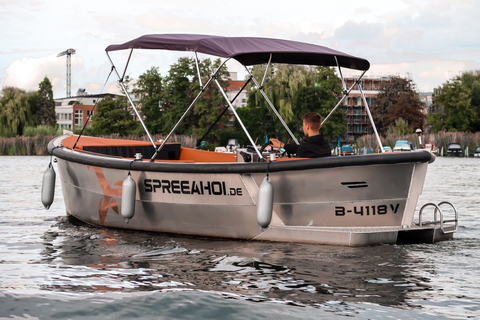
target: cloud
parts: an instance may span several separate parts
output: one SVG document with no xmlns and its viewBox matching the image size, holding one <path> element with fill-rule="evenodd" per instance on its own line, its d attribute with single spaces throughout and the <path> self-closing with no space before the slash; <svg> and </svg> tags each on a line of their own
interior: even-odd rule
<svg viewBox="0 0 480 320">
<path fill-rule="evenodd" d="M 439 86 L 444 82 L 451 79 L 456 76 L 460 75 L 465 70 L 471 70 L 472 62 L 468 62 L 453 60 L 431 59 L 424 60 L 419 60 L 411 62 L 405 62 L 382 64 L 373 64 L 367 75 L 374 77 L 377 76 L 393 75 L 410 78 L 416 83 L 418 90 L 425 92 L 431 92 L 435 88 Z M 443 81 L 439 82 L 439 79 L 444 79 Z"/>
<path fill-rule="evenodd" d="M 48 77 L 53 87 L 59 89 L 62 83 L 66 93 L 66 57 L 58 57 L 54 54 L 45 57 L 37 58 L 28 57 L 18 60 L 14 60 L 6 69 L 6 76 L 3 85 L 6 86 L 14 86 L 29 91 L 35 91 L 39 89 L 38 84 L 46 77 Z M 72 56 L 72 73 L 83 68 L 83 58 Z"/>
<path fill-rule="evenodd" d="M 354 41 L 380 41 L 383 37 L 383 31 L 384 27 L 383 24 L 376 22 L 371 23 L 369 22 L 360 22 L 348 21 L 340 27 L 336 29 L 334 34 L 332 38 L 335 41 L 345 42 Z"/>
</svg>

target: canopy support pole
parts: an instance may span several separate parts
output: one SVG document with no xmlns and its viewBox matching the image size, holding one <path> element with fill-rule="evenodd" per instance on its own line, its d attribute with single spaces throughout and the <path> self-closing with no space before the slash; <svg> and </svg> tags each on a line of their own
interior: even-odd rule
<svg viewBox="0 0 480 320">
<path fill-rule="evenodd" d="M 255 85 L 260 91 L 264 98 L 267 102 L 272 110 L 273 110 L 277 117 L 280 121 L 296 144 L 298 145 L 300 144 L 289 128 L 272 103 L 264 91 L 262 86 L 258 84 L 257 80 L 255 78 L 247 67 L 245 67 L 245 68 L 250 75 L 255 84 Z M 270 65 L 267 65 L 267 69 L 268 69 Z"/>
<path fill-rule="evenodd" d="M 122 83 L 123 81 L 123 80 L 125 77 L 126 72 L 131 58 L 133 53 L 133 49 L 131 49 L 129 56 L 127 60 L 126 66 L 125 67 L 124 72 L 121 79 L 120 80 Z"/>
<path fill-rule="evenodd" d="M 266 80 L 267 73 L 270 67 L 272 58 L 272 53 L 270 53 L 270 55 L 268 63 L 266 68 L 265 69 L 264 75 L 262 80 L 261 87 L 262 88 L 263 88 L 265 80 Z"/>
<path fill-rule="evenodd" d="M 152 137 L 136 107 L 127 90 L 123 83 L 123 77 L 120 77 L 120 76 L 108 52 L 106 52 L 111 64 L 113 68 L 114 69 L 119 81 L 119 83 L 127 98 L 130 103 L 132 108 L 133 108 L 135 113 L 139 120 L 154 148 L 156 148 L 156 145 Z M 133 50 L 133 48 L 130 53 L 129 60 Z M 126 73 L 126 67 L 125 70 L 124 74 Z M 127 62 L 127 66 L 126 66 L 127 68 L 128 64 Z"/>
<path fill-rule="evenodd" d="M 337 64 L 338 69 L 342 83 L 343 90 L 345 95 L 347 95 L 347 87 L 342 73 L 341 68 L 338 61 L 337 56 L 334 56 Z M 361 76 L 360 78 L 363 77 L 364 72 Z"/>
<path fill-rule="evenodd" d="M 259 157 L 259 159 L 263 159 L 263 156 L 255 145 L 255 143 L 250 135 L 247 130 L 240 118 L 236 112 L 236 111 L 225 92 L 218 81 L 215 76 L 215 81 L 217 85 L 217 86 L 227 102 L 232 112 L 238 121 L 247 136 L 247 137 L 254 148 Z"/>
<path fill-rule="evenodd" d="M 203 86 L 201 76 L 199 65 L 197 52 L 195 52 L 195 60 L 197 71 L 200 87 L 200 88 L 202 91 L 204 87 Z"/>
</svg>

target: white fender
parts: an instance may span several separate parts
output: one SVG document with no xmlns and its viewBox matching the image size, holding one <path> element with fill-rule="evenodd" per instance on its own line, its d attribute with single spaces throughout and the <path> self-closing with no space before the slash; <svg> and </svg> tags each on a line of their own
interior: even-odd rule
<svg viewBox="0 0 480 320">
<path fill-rule="evenodd" d="M 123 181 L 122 188 L 121 214 L 124 219 L 128 223 L 130 219 L 134 216 L 135 210 L 136 187 L 136 183 L 132 178 L 130 173 L 127 178 Z"/>
<path fill-rule="evenodd" d="M 262 229 L 266 229 L 270 225 L 272 217 L 273 207 L 273 203 L 274 189 L 269 177 L 267 175 L 263 181 L 259 188 L 258 194 L 257 205 L 257 223 Z"/>
<path fill-rule="evenodd" d="M 54 198 L 55 186 L 55 182 L 56 174 L 53 168 L 53 164 L 52 166 L 51 162 L 49 166 L 44 173 L 43 177 L 41 195 L 41 200 L 46 209 L 50 209 L 49 208 L 53 202 Z"/>
</svg>

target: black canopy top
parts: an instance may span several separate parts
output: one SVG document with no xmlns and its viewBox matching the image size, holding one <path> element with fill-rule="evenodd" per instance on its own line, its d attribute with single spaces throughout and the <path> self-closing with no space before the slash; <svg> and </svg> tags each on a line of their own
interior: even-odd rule
<svg viewBox="0 0 480 320">
<path fill-rule="evenodd" d="M 272 63 L 281 63 L 326 66 L 337 66 L 337 58 L 339 66 L 364 71 L 369 69 L 370 63 L 365 59 L 349 55 L 332 49 L 317 45 L 294 41 L 268 38 L 248 37 L 230 37 L 190 34 L 152 34 L 142 36 L 122 44 L 111 45 L 106 48 L 106 52 L 128 49 L 157 49 L 179 51 L 189 51 L 227 58 L 232 58 L 246 66 L 268 63 L 272 53 Z"/>
</svg>

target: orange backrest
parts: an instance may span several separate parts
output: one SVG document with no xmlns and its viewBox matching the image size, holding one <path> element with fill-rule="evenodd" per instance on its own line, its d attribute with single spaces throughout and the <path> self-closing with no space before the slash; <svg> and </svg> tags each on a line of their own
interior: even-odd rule
<svg viewBox="0 0 480 320">
<path fill-rule="evenodd" d="M 213 163 L 228 162 L 236 162 L 236 154 L 232 153 L 225 153 L 209 151 L 192 149 L 190 148 L 186 148 L 182 147 L 180 152 L 180 156 L 179 160 L 192 160 L 196 162 L 209 162 Z"/>
</svg>

